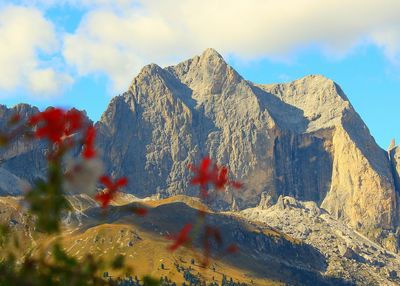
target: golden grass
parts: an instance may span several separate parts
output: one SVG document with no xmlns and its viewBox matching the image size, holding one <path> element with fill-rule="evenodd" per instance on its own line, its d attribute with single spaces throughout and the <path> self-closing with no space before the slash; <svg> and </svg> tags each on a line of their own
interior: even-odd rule
<svg viewBox="0 0 400 286">
<path fill-rule="evenodd" d="M 151 275 L 155 277 L 167 276 L 174 281 L 178 283 L 184 282 L 183 273 L 179 273 L 174 264 L 177 263 L 185 268 L 192 267 L 194 274 L 200 273 L 203 279 L 211 282 L 213 278 L 221 282 L 223 274 L 237 281 L 245 282 L 249 284 L 253 281 L 253 285 L 282 285 L 278 282 L 266 279 L 258 278 L 254 275 L 236 267 L 231 266 L 225 262 L 212 259 L 208 267 L 201 266 L 200 259 L 195 259 L 195 265 L 190 264 L 193 257 L 201 257 L 201 254 L 188 249 L 182 248 L 174 252 L 169 251 L 168 247 L 170 243 L 167 239 L 160 236 L 141 231 L 131 225 L 125 224 L 103 224 L 91 228 L 82 233 L 69 236 L 62 238 L 62 244 L 68 253 L 78 258 L 82 258 L 86 254 L 91 254 L 97 257 L 110 261 L 120 254 L 124 256 L 127 266 L 133 269 L 134 274 L 141 278 L 145 275 Z M 107 271 L 113 276 L 125 276 L 121 271 L 113 271 L 109 268 Z M 165 266 L 161 270 L 161 264 Z M 215 266 L 215 272 L 212 270 Z"/>
</svg>

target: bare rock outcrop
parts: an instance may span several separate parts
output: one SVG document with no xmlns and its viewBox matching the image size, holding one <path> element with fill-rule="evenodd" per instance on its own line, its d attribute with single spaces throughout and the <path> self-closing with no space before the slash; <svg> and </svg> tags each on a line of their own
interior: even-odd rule
<svg viewBox="0 0 400 286">
<path fill-rule="evenodd" d="M 400 270 L 400 258 L 399 254 L 386 249 L 367 238 L 330 214 L 317 206 L 315 202 L 309 202 L 299 201 L 292 197 L 282 196 L 276 204 L 266 209 L 258 207 L 246 209 L 232 214 L 246 218 L 251 222 L 264 224 L 274 228 L 290 236 L 314 247 L 326 258 L 327 267 L 323 275 L 345 278 L 356 285 L 399 285 L 400 281 L 397 275 Z"/>
<path fill-rule="evenodd" d="M 32 140 L 22 134 L 18 134 L 14 139 L 0 149 L 0 195 L 19 195 L 28 190 L 33 183 L 39 178 L 45 178 L 48 164 L 47 158 L 48 150 L 48 143 L 44 140 Z M 40 111 L 37 107 L 26 104 L 18 104 L 10 108 L 0 104 L 0 132 L 7 134 L 20 127 L 20 124 L 25 124 L 30 116 Z M 17 114 L 20 116 L 19 122 L 11 126 L 8 123 L 11 118 Z M 72 157 L 80 153 L 80 146 L 71 151 Z M 90 121 L 83 110 L 82 112 L 85 121 Z"/>
<path fill-rule="evenodd" d="M 388 151 L 390 159 L 392 170 L 392 171 L 394 178 L 397 192 L 399 193 L 400 191 L 400 181 L 399 177 L 400 173 L 400 148 L 399 146 L 391 148 L 389 151 Z"/>
<path fill-rule="evenodd" d="M 284 84 L 259 85 L 246 80 L 224 61 L 221 55 L 212 49 L 208 49 L 200 55 L 173 66 L 162 68 L 154 64 L 145 66 L 133 80 L 127 92 L 112 99 L 96 126 L 98 133 L 97 142 L 101 149 L 106 172 L 116 177 L 127 176 L 130 182 L 127 191 L 139 197 L 157 195 L 164 197 L 179 194 L 197 195 L 198 190 L 189 185 L 191 175 L 187 167 L 189 162 L 198 162 L 207 153 L 220 164 L 228 165 L 232 176 L 245 183 L 245 188 L 239 192 L 219 192 L 214 208 L 221 210 L 235 208 L 240 209 L 257 206 L 262 198 L 264 207 L 270 206 L 266 201 L 286 203 L 280 197 L 290 196 L 301 201 L 312 201 L 335 217 L 391 249 L 397 249 L 399 220 L 398 178 L 399 166 L 396 148 L 392 149 L 390 156 L 378 146 L 364 123 L 338 85 L 331 80 L 319 75 L 312 75 Z M 0 153 L 0 159 L 6 160 L 2 166 L 15 175 L 29 181 L 43 173 L 43 149 L 17 142 L 10 151 Z M 7 111 L 2 106 L 0 113 L 1 121 Z"/>
<path fill-rule="evenodd" d="M 233 176 L 246 182 L 246 188 L 239 193 L 226 193 L 218 205 L 219 209 L 230 207 L 234 201 L 235 207 L 243 208 L 258 205 L 262 193 L 268 194 L 274 202 L 281 195 L 289 195 L 301 200 L 314 201 L 330 213 L 383 244 L 389 233 L 394 233 L 398 225 L 398 211 L 393 174 L 387 153 L 379 147 L 339 86 L 331 80 L 319 75 L 313 75 L 285 84 L 257 85 L 245 80 L 214 50 L 208 49 L 202 54 L 177 65 L 163 68 L 153 64 L 145 67 L 134 80 L 126 93 L 113 99 L 97 126 L 100 132 L 99 143 L 104 151 L 104 158 L 108 164 L 108 170 L 116 175 L 127 175 L 135 185 L 131 192 L 143 196 L 159 193 L 166 196 L 182 193 L 192 194 L 196 191 L 188 185 L 190 175 L 186 166 L 190 161 L 199 160 L 202 155 L 209 154 L 221 164 L 228 165 Z"/>
<path fill-rule="evenodd" d="M 29 183 L 32 183 L 37 178 L 43 177 L 47 166 L 47 162 L 45 158 L 46 146 L 43 142 L 28 140 L 20 136 L 11 142 L 6 147 L 0 148 L 0 168 L 4 169 L 3 173 L 6 172 L 12 173 L 12 175 L 8 175 L 8 181 L 12 178 L 17 181 L 24 180 Z M 7 133 L 11 131 L 8 122 L 13 115 L 18 114 L 21 118 L 21 122 L 25 122 L 29 116 L 39 111 L 38 108 L 25 104 L 18 104 L 11 108 L 7 108 L 5 105 L 0 105 L 0 131 Z M 10 186 L 14 194 L 20 194 L 22 190 L 16 191 L 15 187 Z M 3 189 L 3 193 L 9 193 L 11 192 Z M 18 126 L 13 126 L 14 128 Z"/>
</svg>

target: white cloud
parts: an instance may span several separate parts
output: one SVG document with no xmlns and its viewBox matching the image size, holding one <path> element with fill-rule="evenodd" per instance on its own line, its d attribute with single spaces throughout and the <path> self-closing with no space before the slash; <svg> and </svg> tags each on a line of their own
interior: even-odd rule
<svg viewBox="0 0 400 286">
<path fill-rule="evenodd" d="M 312 45 L 317 45 L 328 51 L 342 53 L 346 52 L 359 42 L 371 37 L 374 31 L 386 31 L 389 25 L 399 24 L 400 0 L 387 0 L 383 2 L 378 0 L 248 0 L 205 0 L 201 1 L 189 0 L 182 1 L 178 0 L 143 0 L 143 5 L 155 17 L 161 17 L 167 19 L 178 27 L 183 27 L 193 36 L 191 40 L 197 46 L 212 46 L 224 52 L 250 58 L 268 56 L 284 56 L 300 48 Z M 392 44 L 383 41 L 384 46 Z M 395 33 L 400 33 L 398 28 Z"/>
<path fill-rule="evenodd" d="M 66 6 L 66 5 L 78 8 L 88 8 L 99 7 L 116 8 L 118 9 L 130 7 L 136 3 L 137 3 L 137 0 L 15 0 L 15 4 L 27 6 L 32 7 L 39 7 L 43 9 Z"/>
<path fill-rule="evenodd" d="M 28 77 L 28 85 L 29 89 L 36 94 L 41 94 L 45 95 L 50 94 L 52 95 L 55 94 L 65 87 L 73 83 L 72 77 L 66 74 L 57 73 L 52 68 L 46 68 L 48 69 L 35 70 L 30 73 Z"/>
<path fill-rule="evenodd" d="M 79 73 L 85 75 L 98 72 L 108 74 L 118 90 L 125 89 L 134 75 L 142 65 L 152 62 L 161 64 L 170 63 L 177 58 L 184 58 L 209 47 L 215 48 L 225 55 L 229 54 L 244 59 L 254 59 L 262 57 L 283 58 L 293 55 L 299 50 L 309 47 L 318 47 L 329 55 L 343 56 L 356 46 L 367 42 L 380 46 L 388 57 L 393 60 L 398 57 L 400 44 L 400 19 L 397 14 L 400 9 L 400 0 L 385 0 L 384 4 L 378 0 L 221 0 L 142 0 L 140 5 L 117 12 L 112 9 L 106 10 L 102 8 L 91 10 L 86 16 L 75 33 L 67 36 L 65 40 L 64 55 L 68 62 L 76 67 Z"/>
<path fill-rule="evenodd" d="M 165 63 L 169 54 L 174 54 L 178 52 L 177 45 L 178 38 L 170 25 L 161 18 L 154 18 L 132 10 L 127 15 L 121 16 L 109 11 L 102 10 L 89 13 L 78 29 L 75 34 L 66 36 L 64 44 L 64 56 L 67 62 L 75 67 L 80 75 L 86 75 L 92 73 L 103 73 L 108 75 L 112 78 L 114 85 L 114 89 L 119 91 L 126 90 L 133 75 L 137 72 L 139 68 L 151 61 L 161 63 Z"/>
<path fill-rule="evenodd" d="M 56 92 L 61 87 L 71 83 L 71 78 L 65 74 L 56 71 L 50 67 L 43 67 L 43 63 L 39 60 L 39 52 L 50 55 L 57 50 L 58 46 L 56 35 L 52 24 L 44 18 L 40 11 L 33 8 L 29 8 L 13 6 L 7 6 L 0 10 L 0 90 L 12 90 L 18 88 L 25 88 L 33 92 L 37 92 L 41 95 L 47 96 Z"/>
<path fill-rule="evenodd" d="M 372 37 L 374 41 L 377 45 L 382 47 L 386 56 L 393 62 L 398 65 L 400 64 L 400 23 L 395 27 L 390 27 L 384 30 L 373 33 Z"/>
</svg>

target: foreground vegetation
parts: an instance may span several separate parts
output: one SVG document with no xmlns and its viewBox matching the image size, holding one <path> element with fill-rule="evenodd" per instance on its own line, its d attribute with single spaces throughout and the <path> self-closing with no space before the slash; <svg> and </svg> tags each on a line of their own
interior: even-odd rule
<svg viewBox="0 0 400 286">
<path fill-rule="evenodd" d="M 85 189 L 94 194 L 94 198 L 106 214 L 109 204 L 119 195 L 119 190 L 128 184 L 127 178 L 113 178 L 101 172 L 98 164 L 89 164 L 99 160 L 95 146 L 95 127 L 86 121 L 82 113 L 74 109 L 66 111 L 58 108 L 51 108 L 23 119 L 18 113 L 9 118 L 7 129 L 0 134 L 0 146 L 6 147 L 16 140 L 48 141 L 48 167 L 46 180 L 37 180 L 31 190 L 26 192 L 23 202 L 32 218 L 34 232 L 49 237 L 50 244 L 26 248 L 8 225 L 0 225 L 0 246 L 2 250 L 0 265 L 0 285 L 152 285 L 177 285 L 169 278 L 163 275 L 160 279 L 148 276 L 132 279 L 133 271 L 126 265 L 123 255 L 117 255 L 109 262 L 90 255 L 78 259 L 68 254 L 56 238 L 62 231 L 61 217 L 72 208 L 67 198 L 71 188 Z M 203 239 L 203 251 L 201 265 L 206 266 L 212 256 L 212 244 L 223 245 L 221 232 L 217 228 L 205 223 L 206 212 L 200 208 L 196 221 L 184 225 L 178 233 L 170 236 L 171 243 L 167 249 L 172 252 L 181 247 L 193 249 L 193 240 L 199 236 Z M 191 184 L 200 185 L 200 198 L 206 202 L 209 186 L 222 191 L 228 186 L 240 189 L 241 184 L 228 178 L 228 168 L 212 163 L 211 159 L 206 157 L 198 167 L 194 165 L 188 166 L 194 174 Z M 177 266 L 185 281 L 182 285 L 243 285 L 223 276 L 221 282 L 214 281 L 208 282 L 201 280 L 201 275 L 193 274 L 191 268 L 187 269 Z M 108 269 L 117 270 L 122 273 L 126 273 L 128 278 L 115 278 L 105 274 Z M 134 207 L 131 215 L 146 216 L 148 210 L 141 207 Z M 79 154 L 66 168 L 65 158 L 78 150 Z M 224 251 L 228 254 L 238 251 L 237 245 L 228 245 Z M 81 176 L 89 168 L 89 175 Z M 101 191 L 96 191 L 101 186 Z M 18 256 L 21 251 L 23 256 Z"/>
</svg>

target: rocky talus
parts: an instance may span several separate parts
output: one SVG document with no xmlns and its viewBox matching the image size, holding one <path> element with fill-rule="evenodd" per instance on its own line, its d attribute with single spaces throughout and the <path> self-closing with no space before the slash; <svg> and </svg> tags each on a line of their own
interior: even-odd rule
<svg viewBox="0 0 400 286">
<path fill-rule="evenodd" d="M 390 251 L 371 241 L 361 234 L 339 221 L 333 216 L 324 210 L 319 208 L 314 201 L 302 202 L 288 196 L 284 197 L 280 196 L 276 203 L 271 206 L 262 205 L 232 214 L 247 218 L 250 222 L 257 222 L 266 223 L 270 226 L 284 233 L 316 248 L 326 259 L 327 266 L 323 275 L 343 278 L 357 285 L 399 285 L 400 281 L 400 255 Z"/>
</svg>

